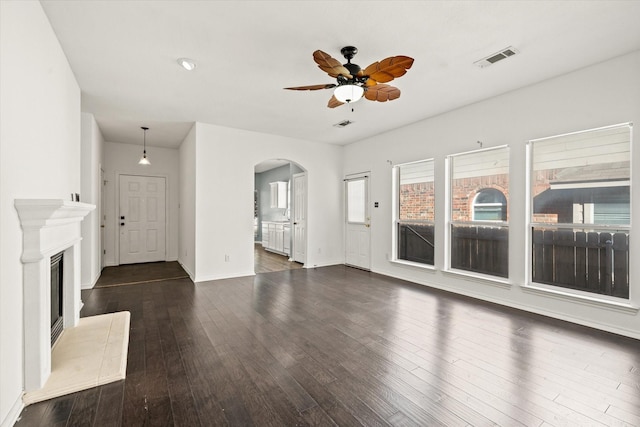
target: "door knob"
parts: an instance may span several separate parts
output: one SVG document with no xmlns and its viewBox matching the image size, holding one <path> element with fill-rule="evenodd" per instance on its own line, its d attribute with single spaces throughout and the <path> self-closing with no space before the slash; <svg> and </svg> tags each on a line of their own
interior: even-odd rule
<svg viewBox="0 0 640 427">
<path fill-rule="evenodd" d="M 126 223 L 122 222 L 121 221 L 120 226 L 124 226 L 125 224 Z"/>
</svg>

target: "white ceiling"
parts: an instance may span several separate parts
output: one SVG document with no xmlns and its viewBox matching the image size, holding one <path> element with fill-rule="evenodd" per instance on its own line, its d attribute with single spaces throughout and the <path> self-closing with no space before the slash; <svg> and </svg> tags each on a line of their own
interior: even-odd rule
<svg viewBox="0 0 640 427">
<path fill-rule="evenodd" d="M 82 111 L 93 113 L 107 141 L 142 144 L 141 126 L 148 126 L 147 145 L 177 148 L 195 121 L 332 144 L 346 144 L 598 62 L 640 49 L 640 1 L 227 1 L 74 1 L 42 0 L 43 6 L 82 90 Z M 350 44 L 360 49 L 353 61 L 362 67 L 396 54 L 413 57 L 416 61 L 406 75 L 390 83 L 403 91 L 400 99 L 385 103 L 363 100 L 353 105 L 354 112 L 346 105 L 331 110 L 326 106 L 331 90 L 304 92 L 283 90 L 284 87 L 335 82 L 316 66 L 311 54 L 319 48 L 344 63 L 339 49 Z M 519 50 L 520 54 L 481 70 L 472 63 L 510 45 Z M 198 63 L 195 71 L 187 72 L 175 63 L 178 57 L 191 57 Z M 332 125 L 346 119 L 356 122 L 344 129 Z"/>
</svg>

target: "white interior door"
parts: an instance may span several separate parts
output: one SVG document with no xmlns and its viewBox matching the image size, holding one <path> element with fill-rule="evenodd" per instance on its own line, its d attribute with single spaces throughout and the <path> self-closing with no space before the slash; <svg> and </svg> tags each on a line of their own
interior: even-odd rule
<svg viewBox="0 0 640 427">
<path fill-rule="evenodd" d="M 307 187 L 305 173 L 293 174 L 293 196 L 294 200 L 293 207 L 293 253 L 292 260 L 301 263 L 306 263 L 306 227 L 307 205 L 307 197 L 306 193 Z"/>
<path fill-rule="evenodd" d="M 120 175 L 119 190 L 120 195 L 119 214 L 120 248 L 119 254 L 120 264 L 127 264 L 160 261 L 165 261 L 166 220 L 165 209 L 166 189 L 165 178 L 161 177 L 135 176 L 131 175 Z"/>
<path fill-rule="evenodd" d="M 350 178 L 345 180 L 346 207 L 345 224 L 345 252 L 345 264 L 366 270 L 370 270 L 370 230 L 369 197 L 369 178 L 367 174 L 359 177 Z"/>
<path fill-rule="evenodd" d="M 105 232 L 104 234 L 105 226 L 105 218 L 106 220 L 104 209 L 105 211 L 105 190 L 106 182 L 104 178 L 104 171 L 101 167 L 100 172 L 100 206 L 98 210 L 99 214 L 100 232 L 100 269 L 104 268 L 105 264 Z"/>
</svg>

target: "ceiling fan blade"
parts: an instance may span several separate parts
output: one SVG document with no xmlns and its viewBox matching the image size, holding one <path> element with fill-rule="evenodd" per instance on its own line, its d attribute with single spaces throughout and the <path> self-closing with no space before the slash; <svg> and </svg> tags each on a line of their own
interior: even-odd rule
<svg viewBox="0 0 640 427">
<path fill-rule="evenodd" d="M 353 78 L 352 77 L 348 69 L 343 66 L 340 62 L 326 53 L 320 50 L 316 50 L 313 54 L 314 61 L 318 64 L 319 68 L 326 72 L 332 77 L 336 78 L 340 75 L 344 76 L 349 79 Z"/>
<path fill-rule="evenodd" d="M 330 108 L 335 108 L 339 106 L 344 104 L 344 103 L 339 101 L 335 96 L 332 96 L 327 105 Z"/>
<path fill-rule="evenodd" d="M 289 87 L 283 89 L 292 90 L 315 90 L 328 89 L 336 87 L 336 84 L 316 84 L 318 85 L 313 85 L 294 87 Z"/>
<path fill-rule="evenodd" d="M 369 100 L 373 101 L 384 102 L 394 100 L 400 97 L 401 91 L 396 87 L 385 84 L 379 84 L 374 86 L 368 87 L 364 93 L 364 97 Z"/>
<path fill-rule="evenodd" d="M 367 67 L 363 72 L 363 74 L 380 83 L 385 83 L 390 81 L 405 74 L 412 65 L 415 59 L 405 56 L 394 56 L 372 64 Z"/>
</svg>

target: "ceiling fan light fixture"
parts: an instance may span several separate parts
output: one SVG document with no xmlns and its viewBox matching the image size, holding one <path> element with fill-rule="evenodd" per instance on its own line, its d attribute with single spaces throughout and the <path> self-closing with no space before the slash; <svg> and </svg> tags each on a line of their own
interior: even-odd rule
<svg viewBox="0 0 640 427">
<path fill-rule="evenodd" d="M 196 64 L 194 60 L 187 58 L 179 58 L 177 61 L 179 65 L 183 68 L 188 71 L 192 71 L 196 68 Z"/>
<path fill-rule="evenodd" d="M 362 98 L 364 93 L 364 89 L 360 86 L 353 84 L 343 84 L 345 85 L 340 85 L 335 89 L 334 94 L 335 98 L 339 101 L 343 103 L 353 103 L 358 101 Z"/>
<path fill-rule="evenodd" d="M 398 99 L 401 93 L 399 88 L 386 84 L 394 79 L 403 76 L 413 64 L 414 58 L 402 55 L 392 56 L 376 62 L 363 69 L 358 65 L 351 62 L 358 50 L 353 46 L 346 46 L 341 51 L 348 63 L 342 64 L 336 59 L 321 50 L 313 51 L 313 58 L 319 68 L 330 76 L 336 79 L 336 83 L 328 84 L 320 84 L 283 88 L 288 90 L 311 91 L 326 89 L 335 89 L 327 104 L 327 108 L 333 108 L 359 101 L 363 97 L 371 101 L 384 102 Z"/>
</svg>

